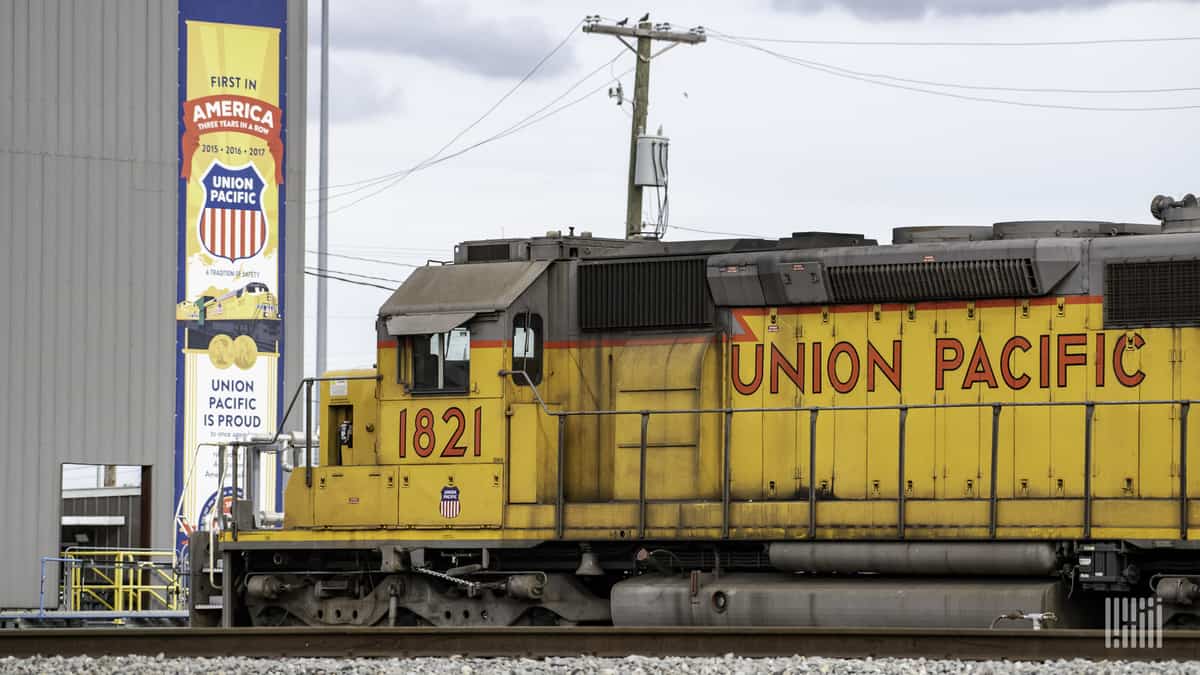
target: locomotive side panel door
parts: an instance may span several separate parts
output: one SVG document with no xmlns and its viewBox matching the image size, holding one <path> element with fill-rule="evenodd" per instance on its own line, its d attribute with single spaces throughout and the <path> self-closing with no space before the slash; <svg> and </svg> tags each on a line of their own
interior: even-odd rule
<svg viewBox="0 0 1200 675">
<path fill-rule="evenodd" d="M 1042 336 L 1049 332 L 1051 321 L 1051 308 L 1024 299 L 1017 308 L 1014 318 L 1014 341 L 999 355 L 1000 375 L 1015 392 L 1014 402 L 1028 404 L 1048 401 L 1049 368 L 1041 363 Z M 1016 500 L 1050 497 L 1050 457 L 1051 453 L 1050 408 L 1032 405 L 1013 409 L 1011 415 L 1014 440 L 1012 463 L 1014 469 L 1010 492 Z M 1030 520 L 1036 514 L 1050 512 L 1039 505 L 1029 509 L 1019 508 L 1019 500 L 1000 505 L 999 518 L 1001 526 L 1021 526 L 1045 524 L 1045 521 Z"/>
<path fill-rule="evenodd" d="M 912 377 L 905 367 L 901 341 L 905 311 L 900 307 L 873 306 L 869 313 L 867 351 L 863 354 L 862 369 L 863 386 L 866 390 L 866 404 L 870 406 L 889 406 L 902 404 L 902 377 Z M 879 410 L 868 413 L 867 433 L 868 499 L 894 501 L 902 488 L 898 485 L 899 455 L 898 439 L 899 413 L 893 410 Z M 896 521 L 894 510 L 888 505 L 873 509 L 875 526 L 890 525 Z M 910 424 L 916 416 L 910 411 L 905 425 Z M 906 450 L 910 446 L 906 438 Z"/>
<path fill-rule="evenodd" d="M 496 320 L 475 319 L 441 332 L 411 335 L 404 340 L 399 357 L 409 364 L 408 396 L 381 402 L 380 428 L 385 447 L 380 448 L 380 456 L 399 465 L 398 484 L 399 524 L 411 527 L 494 526 L 500 525 L 505 447 L 505 418 L 498 377 L 505 344 L 494 336 Z"/>
<path fill-rule="evenodd" d="M 1172 382 L 1176 365 L 1183 353 L 1176 342 L 1178 331 L 1173 328 L 1146 328 L 1126 332 L 1118 358 L 1121 376 L 1143 401 L 1169 400 L 1174 397 Z M 1138 449 L 1140 484 L 1139 496 L 1143 498 L 1170 498 L 1178 496 L 1178 426 L 1179 408 L 1173 405 L 1138 405 L 1140 440 Z"/>
<path fill-rule="evenodd" d="M 1110 405 L 1095 407 L 1093 422 L 1093 493 L 1098 498 L 1127 498 L 1139 494 L 1146 477 L 1139 476 L 1139 457 L 1138 453 L 1140 430 L 1138 405 Z M 1103 306 L 1097 302 L 1087 305 L 1088 340 L 1086 373 L 1078 373 L 1085 379 L 1088 389 L 1088 400 L 1105 401 L 1135 401 L 1140 397 L 1137 389 L 1124 386 L 1114 373 L 1112 363 L 1114 348 L 1119 356 L 1123 354 L 1124 331 L 1103 331 Z M 1097 506 L 1096 525 L 1100 527 L 1111 524 L 1104 516 L 1104 508 Z M 1169 472 L 1170 466 L 1159 467 L 1156 476 L 1165 479 Z M 1133 364 L 1136 360 L 1131 357 L 1128 363 Z"/>
<path fill-rule="evenodd" d="M 801 405 L 804 380 L 804 349 L 801 341 L 797 314 L 771 308 L 768 313 L 764 336 L 764 354 L 763 406 L 767 408 L 788 408 Z M 774 412 L 763 414 L 762 483 L 760 489 L 767 499 L 795 499 L 801 473 L 796 445 L 800 427 L 799 412 Z"/>
<path fill-rule="evenodd" d="M 837 410 L 841 407 L 860 407 L 867 404 L 866 374 L 862 367 L 867 351 L 867 333 L 871 314 L 862 307 L 832 307 L 831 326 L 821 367 L 834 408 L 831 412 L 835 441 L 833 463 L 833 474 L 837 498 L 847 500 L 866 500 L 872 493 L 872 487 L 867 486 L 869 478 L 867 445 L 870 420 L 867 412 L 859 410 Z M 843 513 L 847 525 L 860 526 L 873 524 L 858 510 Z"/>
<path fill-rule="evenodd" d="M 538 403 L 513 403 L 509 405 L 508 430 L 509 473 L 508 482 L 508 502 L 514 504 L 550 503 L 556 499 L 557 443 L 557 418 L 545 414 Z"/>
<path fill-rule="evenodd" d="M 765 364 L 764 346 L 760 340 L 765 333 L 767 318 L 764 313 L 751 310 L 732 310 L 732 316 L 735 329 L 729 349 L 730 402 L 732 408 L 762 408 Z M 763 494 L 763 433 L 764 417 L 763 413 L 749 412 L 732 415 L 731 437 L 730 492 L 734 500 L 760 500 Z"/>
<path fill-rule="evenodd" d="M 1020 310 L 1018 302 L 1002 300 L 995 302 L 982 301 L 978 303 L 979 327 L 984 347 L 979 359 L 972 353 L 967 362 L 967 367 L 975 360 L 974 372 L 967 373 L 972 379 L 972 386 L 978 389 L 983 402 L 1009 404 L 1015 400 L 1016 391 L 1007 381 L 1001 359 L 1010 344 L 1015 345 L 1024 343 L 1013 338 L 1017 333 L 1016 318 Z M 1014 470 L 1013 459 L 1013 407 L 1002 408 L 996 427 L 997 436 L 995 440 L 996 456 L 992 457 L 993 409 L 980 408 L 978 418 L 979 454 L 977 475 L 972 485 L 964 485 L 964 493 L 973 499 L 984 500 L 989 498 L 992 490 L 993 461 L 995 461 L 996 491 L 998 499 L 1011 497 L 1010 487 Z M 980 508 L 981 504 L 976 504 L 973 510 L 977 522 L 990 520 L 990 509 Z"/>
<path fill-rule="evenodd" d="M 399 481 L 400 523 L 414 526 L 455 525 L 499 525 L 501 518 L 501 504 L 504 460 L 504 414 L 500 399 L 453 398 L 442 400 L 427 397 L 396 405 L 384 406 L 395 429 L 400 468 Z"/>
<path fill-rule="evenodd" d="M 900 402 L 910 405 L 922 405 L 937 402 L 935 338 L 936 310 L 914 303 L 900 306 L 901 318 L 902 360 Z M 935 467 L 935 434 L 938 410 L 917 408 L 909 411 L 906 422 L 905 470 L 901 488 L 908 500 L 933 500 L 937 482 L 937 471 Z M 898 426 L 898 413 L 891 417 Z"/>
<path fill-rule="evenodd" d="M 982 339 L 977 304 L 953 302 L 939 308 L 937 312 L 938 329 L 937 356 L 942 377 L 939 402 L 950 404 L 972 404 L 981 401 L 980 388 L 987 384 L 972 384 L 973 377 L 978 374 L 980 367 L 974 358 L 986 352 L 979 348 Z M 979 474 L 980 426 L 981 412 L 978 408 L 965 407 L 961 408 L 945 408 L 938 411 L 939 427 L 936 439 L 937 455 L 937 497 L 941 499 L 959 499 L 965 496 L 968 481 L 977 481 Z"/>
</svg>

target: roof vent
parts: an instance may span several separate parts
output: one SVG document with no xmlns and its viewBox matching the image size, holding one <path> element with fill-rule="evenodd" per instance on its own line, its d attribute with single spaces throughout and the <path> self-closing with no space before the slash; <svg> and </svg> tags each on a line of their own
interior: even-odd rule
<svg viewBox="0 0 1200 675">
<path fill-rule="evenodd" d="M 982 241 L 993 239 L 993 231 L 991 227 L 983 226 L 926 226 L 924 227 L 901 227 L 893 229 L 893 244 L 904 244 L 942 242 Z"/>
<path fill-rule="evenodd" d="M 1160 227 L 1153 225 L 1096 221 L 1015 221 L 998 223 L 993 226 L 994 239 L 1083 238 L 1134 235 L 1139 234 L 1156 234 L 1160 232 Z"/>
</svg>

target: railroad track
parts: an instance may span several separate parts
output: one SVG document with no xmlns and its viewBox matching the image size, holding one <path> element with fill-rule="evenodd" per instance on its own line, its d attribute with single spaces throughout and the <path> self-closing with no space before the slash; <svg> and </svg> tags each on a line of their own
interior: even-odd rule
<svg viewBox="0 0 1200 675">
<path fill-rule="evenodd" d="M 1047 660 L 1080 658 L 1094 660 L 1200 660 L 1200 631 L 1167 631 L 1161 648 L 1122 649 L 1106 648 L 1102 630 L 960 630 L 828 628 L 634 628 L 584 627 L 564 628 L 520 627 L 516 628 L 264 628 L 231 630 L 199 628 L 57 629 L 27 629 L 0 631 L 0 656 L 76 655 L 125 655 L 287 657 L 400 657 L 460 655 L 477 657 L 624 656 L 635 654 L 654 656 L 718 656 L 729 653 L 747 657 L 781 656 L 950 658 L 972 660 Z"/>
</svg>

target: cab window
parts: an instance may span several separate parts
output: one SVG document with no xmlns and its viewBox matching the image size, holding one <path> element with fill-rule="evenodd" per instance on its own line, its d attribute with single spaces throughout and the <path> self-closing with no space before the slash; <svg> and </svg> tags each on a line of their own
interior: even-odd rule
<svg viewBox="0 0 1200 675">
<path fill-rule="evenodd" d="M 466 392 L 469 387 L 470 331 L 461 326 L 445 333 L 417 336 L 413 337 L 413 390 L 420 392 Z"/>
<path fill-rule="evenodd" d="M 539 314 L 523 313 L 514 317 L 513 324 L 514 325 L 512 346 L 512 371 L 524 371 L 535 385 L 540 383 L 542 379 L 544 346 L 543 321 Z M 521 375 L 513 375 L 514 384 L 528 386 L 529 382 Z"/>
</svg>

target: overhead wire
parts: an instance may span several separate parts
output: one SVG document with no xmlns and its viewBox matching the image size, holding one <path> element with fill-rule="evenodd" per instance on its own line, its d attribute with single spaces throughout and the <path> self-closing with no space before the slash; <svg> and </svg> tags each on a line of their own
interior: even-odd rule
<svg viewBox="0 0 1200 675">
<path fill-rule="evenodd" d="M 445 251 L 445 247 L 403 247 L 363 245 L 356 245 L 338 244 L 337 250 L 352 251 L 393 252 L 399 255 L 407 255 L 411 253 L 440 253 Z"/>
<path fill-rule="evenodd" d="M 877 46 L 900 47 L 960 47 L 1007 48 L 1085 46 L 1149 43 L 1163 43 L 1200 41 L 1200 36 L 1178 36 L 1048 41 L 879 41 L 779 38 L 724 34 L 725 37 L 753 42 L 832 46 Z M 715 32 L 708 28 L 709 33 Z"/>
<path fill-rule="evenodd" d="M 802 58 L 790 54 L 785 56 L 794 61 L 851 75 L 862 77 L 888 80 L 902 83 L 969 90 L 998 91 L 1021 93 L 1049 93 L 1099 95 L 1114 95 L 1200 92 L 1200 87 L 1185 87 L 1126 89 L 1085 89 L 1038 87 L 1019 87 L 963 84 L 901 77 L 884 73 L 854 70 L 828 63 Z M 713 35 L 719 39 L 721 35 Z"/>
<path fill-rule="evenodd" d="M 395 291 L 395 288 L 365 281 L 359 281 L 331 274 L 327 274 L 313 271 L 305 270 L 303 274 L 313 276 L 360 286 L 371 287 L 391 292 Z"/>
<path fill-rule="evenodd" d="M 539 71 L 544 64 L 564 47 L 576 34 L 579 27 L 583 24 L 583 20 L 576 22 L 557 45 L 538 60 L 530 70 L 512 87 L 494 103 L 481 115 L 460 131 L 428 159 L 434 159 L 483 121 L 528 81 L 535 74 Z M 377 177 L 373 179 L 366 179 L 333 186 L 326 186 L 326 190 L 335 188 L 352 186 L 378 179 Z"/>
<path fill-rule="evenodd" d="M 406 263 L 381 259 L 362 256 L 356 256 L 326 252 L 325 255 L 329 257 L 339 258 L 358 261 L 412 268 L 416 268 L 425 266 L 411 263 Z M 319 251 L 308 249 L 306 253 L 317 255 Z"/>
<path fill-rule="evenodd" d="M 444 156 L 415 166 L 403 172 L 376 190 L 328 211 L 331 214 L 344 210 L 373 197 L 393 187 L 413 173 L 426 169 L 458 157 L 484 145 L 497 141 L 526 129 L 578 104 L 609 86 L 607 82 L 579 97 L 536 117 L 535 116 L 563 98 L 611 61 L 620 58 L 624 52 L 619 52 L 610 61 L 606 62 L 543 107 L 496 134 Z M 632 67 L 625 71 L 622 75 L 632 72 Z"/>
<path fill-rule="evenodd" d="M 745 48 L 761 52 L 801 67 L 834 76 L 880 86 L 954 99 L 1030 108 L 1106 112 L 1152 112 L 1200 109 L 1200 104 L 1186 105 L 1122 107 L 1090 106 L 1071 104 L 1058 104 L 977 96 L 924 88 L 880 79 L 874 79 L 870 76 L 856 74 L 788 55 L 757 45 L 725 37 L 721 34 L 713 33 L 712 37 L 717 40 Z"/>
<path fill-rule="evenodd" d="M 370 280 L 387 282 L 399 284 L 405 280 L 364 274 L 339 270 L 334 270 L 310 265 L 305 267 L 306 271 L 310 271 L 323 274 L 333 274 Z"/>
<path fill-rule="evenodd" d="M 582 77 L 564 91 L 538 109 L 492 136 L 446 156 L 423 162 L 406 169 L 378 176 L 370 182 L 354 189 L 343 192 L 330 198 L 339 198 L 386 183 L 384 187 L 357 200 L 339 205 L 329 213 L 340 211 L 388 189 L 418 171 L 426 169 L 459 156 L 471 150 L 511 135 L 550 117 L 582 100 L 582 98 L 531 121 L 530 120 L 563 99 L 605 67 L 611 65 L 624 54 L 623 50 Z M 595 89 L 583 98 L 595 94 Z M 632 68 L 625 71 L 622 75 L 632 72 Z"/>
<path fill-rule="evenodd" d="M 749 238 L 767 239 L 769 238 L 762 235 L 747 233 L 728 232 L 686 227 L 678 225 L 671 225 L 671 229 L 697 233 L 725 236 L 729 236 Z"/>
</svg>

